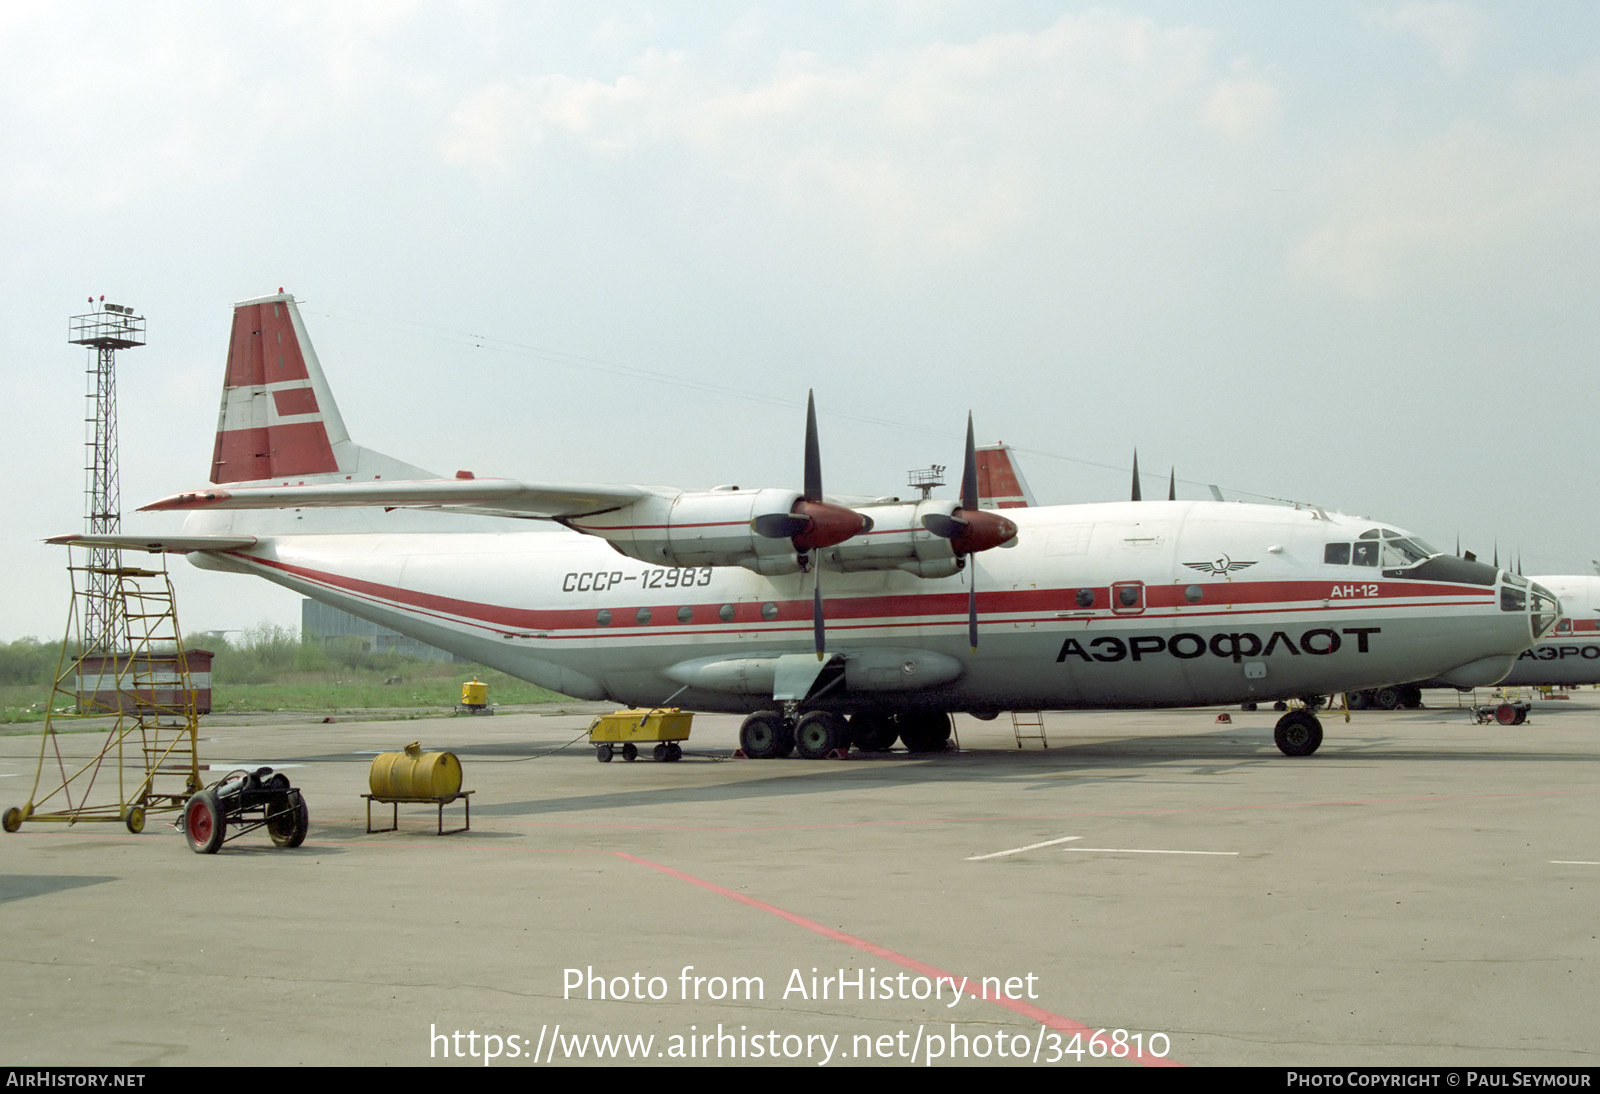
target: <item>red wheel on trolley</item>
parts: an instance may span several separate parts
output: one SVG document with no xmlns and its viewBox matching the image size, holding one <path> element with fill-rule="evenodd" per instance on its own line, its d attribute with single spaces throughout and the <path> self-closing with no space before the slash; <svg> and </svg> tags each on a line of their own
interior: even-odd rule
<svg viewBox="0 0 1600 1094">
<path fill-rule="evenodd" d="M 224 841 L 226 823 L 220 810 L 215 792 L 209 789 L 203 789 L 194 794 L 184 806 L 184 829 L 187 842 L 193 852 L 201 854 L 211 854 L 216 852 Z"/>
</svg>

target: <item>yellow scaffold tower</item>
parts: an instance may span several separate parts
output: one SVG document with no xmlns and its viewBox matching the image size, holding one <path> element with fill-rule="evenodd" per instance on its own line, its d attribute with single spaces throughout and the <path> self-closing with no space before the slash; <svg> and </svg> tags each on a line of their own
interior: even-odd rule
<svg viewBox="0 0 1600 1094">
<path fill-rule="evenodd" d="M 3 829 L 15 833 L 24 822 L 123 822 L 132 833 L 141 832 L 150 813 L 177 811 L 201 785 L 197 740 L 198 713 L 188 663 L 178 626 L 173 589 L 164 561 L 161 570 L 102 565 L 90 551 L 86 562 L 75 562 L 70 547 L 68 570 L 73 586 L 72 604 L 43 731 L 33 787 L 25 805 L 4 810 Z M 94 588 L 107 588 L 103 614 L 91 627 L 85 624 Z"/>
</svg>

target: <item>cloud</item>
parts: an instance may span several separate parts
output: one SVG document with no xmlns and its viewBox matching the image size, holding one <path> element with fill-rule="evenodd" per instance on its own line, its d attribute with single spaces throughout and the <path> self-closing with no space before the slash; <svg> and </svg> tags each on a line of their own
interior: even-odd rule
<svg viewBox="0 0 1600 1094">
<path fill-rule="evenodd" d="M 531 173 L 557 146 L 611 159 L 667 157 L 702 183 L 707 177 L 760 192 L 804 219 L 819 219 L 897 253 L 968 249 L 1026 225 L 1072 186 L 1115 187 L 1118 176 L 1136 173 L 1154 154 L 1138 138 L 1165 131 L 1243 139 L 1277 117 L 1277 95 L 1266 77 L 1243 70 L 1219 74 L 1210 33 L 1101 12 L 1062 20 L 1038 31 L 991 34 L 960 43 L 933 42 L 837 62 L 805 51 L 785 51 L 754 81 L 717 76 L 700 57 L 657 49 L 639 54 L 623 74 L 610 79 L 544 73 L 503 77 L 462 96 L 440 149 L 447 161 L 492 180 Z"/>
<path fill-rule="evenodd" d="M 1530 142 L 1519 134 L 1482 123 L 1461 123 L 1417 146 L 1373 147 L 1349 150 L 1332 169 L 1329 192 L 1323 197 L 1323 221 L 1294 251 L 1291 262 L 1300 273 L 1329 282 L 1355 297 L 1372 299 L 1409 285 L 1446 281 L 1498 268 L 1535 241 L 1600 228 L 1599 153 L 1593 126 Z"/>
<path fill-rule="evenodd" d="M 1477 57 L 1480 43 L 1490 28 L 1490 22 L 1482 12 L 1452 0 L 1433 0 L 1429 2 L 1406 3 L 1389 10 L 1375 10 L 1367 14 L 1369 24 L 1399 34 L 1414 37 L 1429 51 L 1440 68 L 1453 75 L 1461 75 L 1472 67 Z"/>
</svg>

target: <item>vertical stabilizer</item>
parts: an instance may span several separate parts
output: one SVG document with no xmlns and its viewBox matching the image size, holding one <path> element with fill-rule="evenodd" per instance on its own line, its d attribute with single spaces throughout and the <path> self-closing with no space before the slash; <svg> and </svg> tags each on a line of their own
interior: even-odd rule
<svg viewBox="0 0 1600 1094">
<path fill-rule="evenodd" d="M 1034 498 L 1013 458 L 1010 447 L 1002 442 L 976 448 L 980 509 L 1000 509 L 1029 507 L 1036 504 Z"/>
<path fill-rule="evenodd" d="M 431 473 L 352 444 L 292 295 L 280 293 L 235 304 L 210 480 L 217 484 L 269 481 L 339 481 L 430 477 Z"/>
</svg>

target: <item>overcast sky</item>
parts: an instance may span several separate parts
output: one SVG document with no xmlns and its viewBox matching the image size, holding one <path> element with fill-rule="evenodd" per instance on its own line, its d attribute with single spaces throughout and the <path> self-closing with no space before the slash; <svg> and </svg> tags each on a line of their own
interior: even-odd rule
<svg viewBox="0 0 1600 1094">
<path fill-rule="evenodd" d="M 1521 554 L 1527 573 L 1585 573 L 1600 550 L 1588 413 L 1600 388 L 1600 4 L 1574 3 L 530 3 L 7 3 L 0 16 L 0 370 L 13 425 L 0 434 L 7 475 L 0 638 L 60 636 L 68 597 L 63 553 L 38 541 L 83 527 L 84 351 L 66 343 L 68 317 L 101 293 L 148 316 L 149 346 L 119 355 L 124 528 L 173 529 L 135 507 L 207 479 L 232 302 L 284 288 L 296 295 L 355 440 L 432 469 L 553 480 L 799 486 L 805 391 L 816 389 L 829 491 L 899 493 L 909 468 L 959 463 L 965 413 L 974 411 L 980 440 L 1011 441 L 1041 502 L 1123 498 L 1134 446 L 1154 495 L 1175 463 L 1183 497 L 1225 492 L 1299 499 L 1392 521 L 1444 547 Z M 187 631 L 298 622 L 298 598 L 252 579 L 206 574 L 174 565 Z"/>
</svg>

